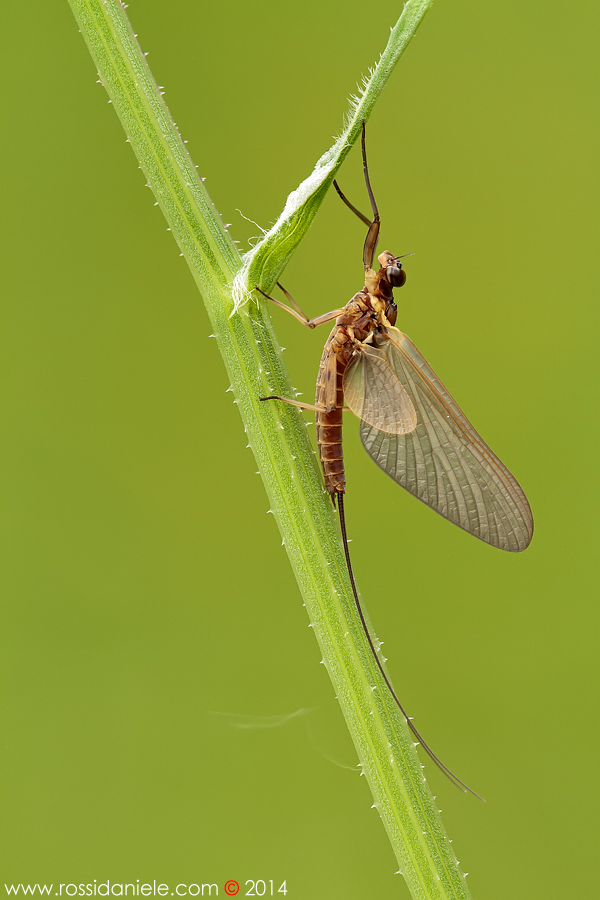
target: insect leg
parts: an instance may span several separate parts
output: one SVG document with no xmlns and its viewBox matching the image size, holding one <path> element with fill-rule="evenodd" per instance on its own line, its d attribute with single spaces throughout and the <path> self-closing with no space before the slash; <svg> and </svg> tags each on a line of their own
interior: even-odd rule
<svg viewBox="0 0 600 900">
<path fill-rule="evenodd" d="M 289 302 L 304 320 L 308 322 L 308 318 L 304 312 L 299 306 L 292 296 L 283 286 L 280 282 L 276 282 L 277 285 L 284 294 Z"/>
<path fill-rule="evenodd" d="M 367 189 L 373 213 L 373 222 L 379 222 L 379 214 L 377 206 L 371 186 L 369 177 L 366 153 L 366 135 L 365 122 L 363 118 L 362 123 L 362 136 L 361 141 L 363 164 L 363 170 Z"/>
<path fill-rule="evenodd" d="M 333 310 L 320 316 L 309 319 L 296 303 L 288 292 L 278 283 L 277 283 L 287 298 L 293 305 L 295 309 L 288 306 L 267 294 L 255 284 L 255 289 L 266 298 L 273 302 L 277 306 L 285 310 L 293 316 L 302 324 L 312 329 L 335 319 L 344 311 L 340 309 Z"/>
<path fill-rule="evenodd" d="M 371 221 L 363 214 L 348 200 L 339 187 L 338 183 L 334 180 L 333 184 L 338 194 L 342 200 L 349 208 L 353 212 L 368 226 L 368 231 L 363 250 L 363 263 L 365 269 L 372 268 L 373 261 L 380 228 L 380 220 L 377 205 L 371 188 L 366 155 L 366 137 L 365 124 L 363 119 L 362 126 L 362 147 L 363 169 L 365 180 L 373 215 L 373 220 Z"/>
<path fill-rule="evenodd" d="M 380 227 L 380 219 L 377 206 L 370 183 L 366 154 L 366 136 L 365 123 L 363 119 L 362 126 L 362 147 L 363 169 L 367 190 L 372 210 L 373 220 L 369 219 L 356 208 L 346 197 L 341 190 L 336 180 L 333 183 L 338 194 L 342 200 L 361 220 L 369 228 L 363 250 L 363 263 L 365 269 L 372 268 Z"/>
<path fill-rule="evenodd" d="M 277 395 L 272 395 L 265 397 L 259 397 L 259 401 L 278 400 L 289 405 L 295 406 L 303 410 L 317 412 L 327 412 L 328 410 L 322 406 L 313 405 L 291 400 Z M 345 406 L 341 408 L 343 412 L 352 412 L 351 407 Z"/>
<path fill-rule="evenodd" d="M 276 395 L 272 395 L 265 397 L 259 397 L 259 401 L 277 400 L 304 410 L 316 412 L 326 412 L 325 408 L 321 406 L 312 405 L 289 399 Z"/>
<path fill-rule="evenodd" d="M 356 208 L 347 198 L 343 193 L 340 188 L 336 180 L 334 180 L 333 185 L 342 201 L 346 204 L 346 206 L 360 218 L 365 225 L 370 228 L 371 224 L 371 220 L 369 219 Z"/>
</svg>

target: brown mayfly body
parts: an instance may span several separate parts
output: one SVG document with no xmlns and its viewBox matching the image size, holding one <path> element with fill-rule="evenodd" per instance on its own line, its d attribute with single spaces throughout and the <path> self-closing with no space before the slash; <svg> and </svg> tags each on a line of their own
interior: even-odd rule
<svg viewBox="0 0 600 900">
<path fill-rule="evenodd" d="M 260 400 L 277 400 L 315 412 L 316 435 L 325 486 L 335 506 L 337 500 L 343 544 L 354 598 L 365 635 L 380 671 L 409 728 L 435 763 L 459 788 L 475 793 L 447 768 L 424 741 L 403 708 L 385 672 L 370 636 L 357 592 L 349 554 L 344 507 L 346 484 L 342 445 L 342 415 L 347 407 L 359 417 L 361 440 L 368 454 L 392 479 L 444 517 L 494 547 L 515 552 L 526 550 L 532 538 L 533 520 L 528 501 L 516 479 L 481 438 L 437 376 L 407 336 L 395 327 L 397 311 L 393 290 L 403 286 L 407 278 L 399 258 L 386 250 L 378 256 L 379 270 L 373 270 L 373 262 L 381 224 L 368 173 L 363 120 L 362 151 L 364 177 L 372 211 L 371 220 L 353 206 L 333 181 L 340 198 L 368 227 L 363 250 L 365 285 L 345 306 L 310 320 L 283 287 L 279 285 L 291 307 L 257 290 L 309 328 L 336 320 L 321 357 L 314 406 L 278 396 L 265 397 Z"/>
</svg>

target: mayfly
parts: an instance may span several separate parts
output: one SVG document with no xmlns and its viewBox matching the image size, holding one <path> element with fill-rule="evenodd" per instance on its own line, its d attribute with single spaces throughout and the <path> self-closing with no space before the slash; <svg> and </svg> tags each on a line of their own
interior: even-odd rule
<svg viewBox="0 0 600 900">
<path fill-rule="evenodd" d="M 335 506 L 337 499 L 344 550 L 356 605 L 370 648 L 385 681 L 415 737 L 438 766 L 461 789 L 471 790 L 440 761 L 417 731 L 394 692 L 370 636 L 358 596 L 349 555 L 344 507 L 346 485 L 342 446 L 342 415 L 347 407 L 359 417 L 362 444 L 374 462 L 396 482 L 447 519 L 491 545 L 507 551 L 524 551 L 532 539 L 533 521 L 529 504 L 518 482 L 478 434 L 411 340 L 395 326 L 398 311 L 392 291 L 403 286 L 407 278 L 400 259 L 386 250 L 377 257 L 381 268 L 375 272 L 373 264 L 380 227 L 380 218 L 369 179 L 363 121 L 362 136 L 363 172 L 373 215 L 370 220 L 351 204 L 334 180 L 334 186 L 343 201 L 368 227 L 363 250 L 365 286 L 343 307 L 309 320 L 282 285 L 278 285 L 292 306 L 263 294 L 310 329 L 335 320 L 321 358 L 314 406 L 274 395 L 260 400 L 277 400 L 315 412 L 317 442 L 326 488 Z"/>
</svg>

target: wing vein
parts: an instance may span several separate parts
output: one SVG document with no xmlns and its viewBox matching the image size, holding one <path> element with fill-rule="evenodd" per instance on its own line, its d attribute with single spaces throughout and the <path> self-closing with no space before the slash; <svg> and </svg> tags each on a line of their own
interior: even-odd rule
<svg viewBox="0 0 600 900">
<path fill-rule="evenodd" d="M 523 550 L 530 542 L 533 526 L 530 509 L 521 487 L 504 465 L 485 443 L 411 341 L 394 327 L 379 337 L 375 346 L 385 355 L 414 409 L 417 427 L 405 434 L 382 429 L 375 421 L 362 420 L 361 437 L 367 451 L 382 469 L 416 497 L 456 524 L 492 545 L 514 551 Z"/>
</svg>

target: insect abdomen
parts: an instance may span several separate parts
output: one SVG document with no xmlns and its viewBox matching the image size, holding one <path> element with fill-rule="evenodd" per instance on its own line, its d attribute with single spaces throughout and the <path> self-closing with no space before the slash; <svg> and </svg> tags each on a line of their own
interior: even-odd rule
<svg viewBox="0 0 600 900">
<path fill-rule="evenodd" d="M 337 363 L 337 384 L 336 407 L 330 411 L 318 411 L 315 416 L 316 434 L 319 456 L 323 471 L 325 486 L 330 495 L 337 493 L 345 493 L 345 477 L 342 442 L 342 420 L 344 399 L 343 388 L 343 374 L 347 364 L 338 358 Z M 327 365 L 331 351 L 326 347 L 321 363 L 317 380 L 316 401 L 317 406 L 326 406 L 326 397 L 325 384 Z"/>
</svg>

